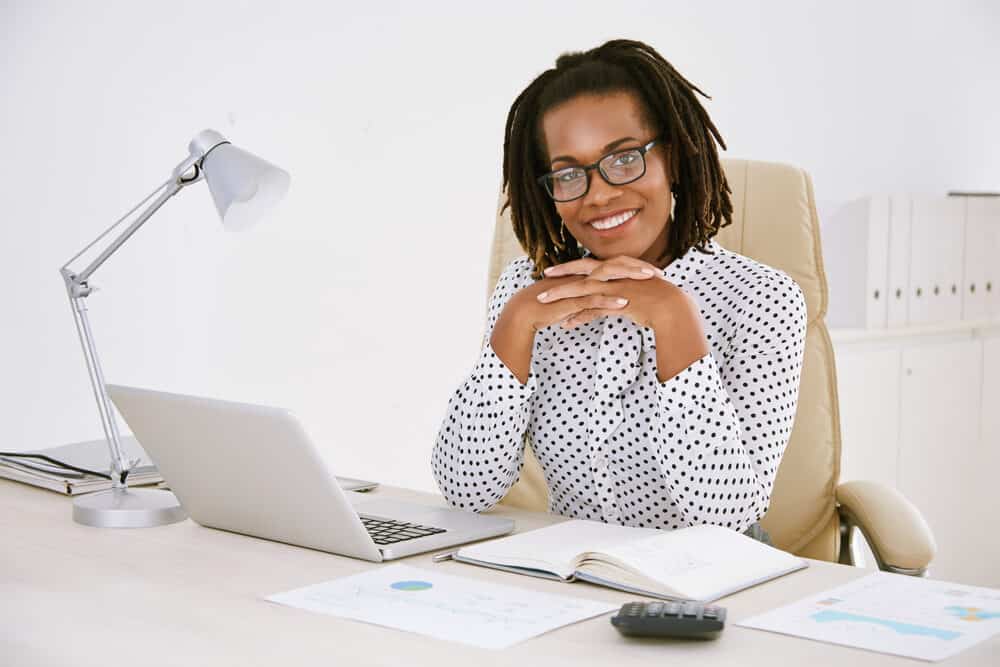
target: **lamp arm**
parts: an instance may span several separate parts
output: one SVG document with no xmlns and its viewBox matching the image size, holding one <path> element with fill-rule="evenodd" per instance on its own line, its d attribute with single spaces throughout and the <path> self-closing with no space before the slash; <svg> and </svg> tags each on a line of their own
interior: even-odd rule
<svg viewBox="0 0 1000 667">
<path fill-rule="evenodd" d="M 125 488 L 127 475 L 134 463 L 125 459 L 117 424 L 111 404 L 105 388 L 106 384 L 104 379 L 87 313 L 85 298 L 93 292 L 87 281 L 93 273 L 133 235 L 168 200 L 185 187 L 201 179 L 202 175 L 197 156 L 192 155 L 174 169 L 173 176 L 122 218 L 72 258 L 60 269 L 67 291 L 76 327 L 87 365 L 90 382 L 101 418 L 102 426 L 111 456 L 112 478 L 113 489 Z M 154 201 L 81 272 L 75 273 L 68 267 L 72 263 L 160 190 L 164 190 Z M 193 168 L 193 174 L 186 175 Z"/>
<path fill-rule="evenodd" d="M 85 268 L 77 274 L 68 270 L 68 263 L 61 270 L 64 276 L 70 275 L 76 284 L 85 288 L 88 278 L 137 231 L 159 208 L 184 187 L 200 179 L 200 169 L 195 165 L 195 175 L 188 180 L 179 175 L 169 181 L 164 192 L 146 209 Z"/>
</svg>

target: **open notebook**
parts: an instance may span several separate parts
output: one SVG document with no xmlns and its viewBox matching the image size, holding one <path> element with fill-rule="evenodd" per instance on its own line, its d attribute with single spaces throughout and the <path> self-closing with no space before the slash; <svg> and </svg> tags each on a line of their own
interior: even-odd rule
<svg viewBox="0 0 1000 667">
<path fill-rule="evenodd" d="M 581 520 L 570 520 L 551 526 L 460 548 L 453 556 L 454 560 L 525 574 L 569 581 L 580 580 L 650 597 L 709 602 L 762 582 L 806 567 L 807 563 L 799 558 L 726 528 L 706 525 L 668 531 L 620 526 Z"/>
</svg>

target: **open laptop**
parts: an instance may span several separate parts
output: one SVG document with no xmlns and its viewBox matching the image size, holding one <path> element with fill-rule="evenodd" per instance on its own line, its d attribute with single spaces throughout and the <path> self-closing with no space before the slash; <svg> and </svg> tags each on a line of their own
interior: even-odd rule
<svg viewBox="0 0 1000 667">
<path fill-rule="evenodd" d="M 342 490 L 295 416 L 287 410 L 107 384 L 110 397 L 191 518 L 205 526 L 376 562 L 389 560 L 512 532 L 513 520 L 438 507 L 420 505 Z"/>
</svg>

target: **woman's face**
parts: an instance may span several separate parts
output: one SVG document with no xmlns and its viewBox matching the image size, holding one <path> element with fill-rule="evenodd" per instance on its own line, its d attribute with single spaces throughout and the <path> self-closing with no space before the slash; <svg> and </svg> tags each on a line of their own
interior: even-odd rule
<svg viewBox="0 0 1000 667">
<path fill-rule="evenodd" d="M 582 198 L 562 203 L 556 202 L 556 209 L 568 232 L 600 260 L 625 255 L 663 266 L 662 258 L 667 246 L 667 226 L 673 203 L 670 176 L 665 157 L 665 145 L 658 143 L 645 155 L 646 172 L 639 180 L 623 185 L 609 185 L 595 169 L 588 172 L 589 190 Z M 550 109 L 542 117 L 543 152 L 548 158 L 550 171 L 572 166 L 591 165 L 609 153 L 643 146 L 655 138 L 655 130 L 645 122 L 640 99 L 632 92 L 617 92 L 603 95 L 583 94 Z M 625 223 L 606 229 L 600 229 L 623 219 Z"/>
</svg>

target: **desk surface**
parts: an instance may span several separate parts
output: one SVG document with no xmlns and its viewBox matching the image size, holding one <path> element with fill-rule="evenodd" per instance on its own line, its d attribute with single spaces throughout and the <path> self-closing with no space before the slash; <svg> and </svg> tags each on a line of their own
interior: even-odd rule
<svg viewBox="0 0 1000 667">
<path fill-rule="evenodd" d="M 262 596 L 364 571 L 380 565 L 205 528 L 189 520 L 169 526 L 136 530 L 95 529 L 72 522 L 70 498 L 0 479 L 0 532 L 0 663 L 19 666 L 94 665 L 134 662 L 145 665 L 400 665 L 469 666 L 522 664 L 579 666 L 592 664 L 661 665 L 681 660 L 703 665 L 831 665 L 856 667 L 927 663 L 738 627 L 733 622 L 865 575 L 869 571 L 811 560 L 809 568 L 720 600 L 730 621 L 720 640 L 704 642 L 623 639 L 603 616 L 557 630 L 502 651 L 485 650 L 267 603 Z M 450 562 L 435 564 L 428 554 L 397 561 L 471 578 L 619 603 L 635 597 L 583 583 L 567 584 Z M 1000 636 L 944 662 L 948 665 L 997 665 Z M 504 508 L 496 513 L 516 519 L 520 531 L 554 522 L 551 516 Z M 430 494 L 385 488 L 374 492 L 438 505 L 444 501 Z"/>
</svg>

